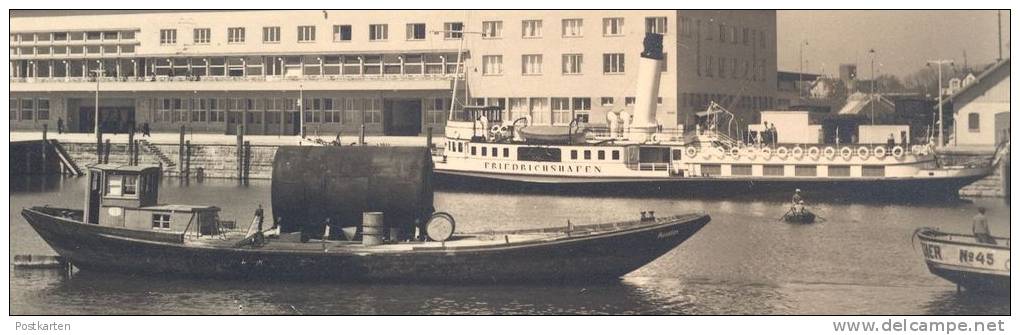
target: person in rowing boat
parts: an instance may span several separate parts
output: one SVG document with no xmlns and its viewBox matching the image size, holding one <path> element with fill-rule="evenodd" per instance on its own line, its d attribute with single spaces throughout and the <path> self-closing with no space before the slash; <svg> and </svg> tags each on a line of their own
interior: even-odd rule
<svg viewBox="0 0 1020 335">
<path fill-rule="evenodd" d="M 997 244 L 995 240 L 991 235 L 987 223 L 987 219 L 985 215 L 985 211 L 986 211 L 984 207 L 979 207 L 978 212 L 973 218 L 972 230 L 976 240 L 980 243 L 991 244 Z"/>
<path fill-rule="evenodd" d="M 803 199 L 801 195 L 801 191 L 798 187 L 798 189 L 796 189 L 794 194 L 792 198 L 792 203 L 794 204 L 803 203 Z"/>
</svg>

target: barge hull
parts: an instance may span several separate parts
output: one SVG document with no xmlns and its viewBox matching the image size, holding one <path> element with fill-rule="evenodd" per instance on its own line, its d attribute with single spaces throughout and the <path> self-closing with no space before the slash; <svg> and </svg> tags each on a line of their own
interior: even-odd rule
<svg viewBox="0 0 1020 335">
<path fill-rule="evenodd" d="M 21 212 L 30 224 L 50 246 L 79 269 L 119 272 L 129 274 L 147 274 L 198 277 L 218 277 L 260 279 L 270 278 L 340 281 L 398 282 L 590 282 L 616 279 L 652 261 L 673 249 L 701 229 L 711 218 L 706 215 L 696 215 L 639 228 L 546 242 L 521 242 L 489 247 L 416 250 L 408 252 L 390 252 L 368 253 L 295 250 L 287 251 L 252 248 L 221 248 L 197 247 L 171 242 L 155 242 L 109 235 L 94 226 L 47 214 L 35 209 L 26 209 Z"/>
</svg>

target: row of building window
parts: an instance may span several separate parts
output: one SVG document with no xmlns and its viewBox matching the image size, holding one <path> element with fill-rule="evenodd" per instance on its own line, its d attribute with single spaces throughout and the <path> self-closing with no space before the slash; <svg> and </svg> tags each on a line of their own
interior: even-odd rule
<svg viewBox="0 0 1020 335">
<path fill-rule="evenodd" d="M 23 121 L 40 120 L 44 121 L 50 119 L 50 103 L 49 99 L 43 98 L 23 98 L 19 99 L 15 98 L 10 98 L 9 100 L 10 116 L 9 114 L 10 121 Z"/>
<path fill-rule="evenodd" d="M 283 123 L 294 123 L 298 114 L 298 98 L 174 98 L 168 97 L 153 99 L 154 110 L 153 121 L 173 123 L 182 122 L 220 122 L 262 124 L 263 118 L 267 124 L 280 123 L 282 118 Z M 304 103 L 304 123 L 328 123 L 351 124 L 361 123 L 374 124 L 382 122 L 382 100 L 378 98 L 305 98 Z M 424 100 L 425 122 L 435 124 L 445 123 L 449 99 L 444 98 L 432 98 Z M 241 121 L 242 112 L 245 118 Z"/>
<path fill-rule="evenodd" d="M 10 33 L 10 43 L 49 42 L 63 42 L 92 41 L 107 42 L 129 40 L 134 40 L 136 32 L 132 30 L 127 30 L 123 31 L 86 31 L 64 32 L 15 33 Z"/>
<path fill-rule="evenodd" d="M 620 74 L 625 73 L 626 69 L 625 53 L 604 53 L 602 56 L 602 74 Z M 584 70 L 584 55 L 577 53 L 561 54 L 561 74 L 570 75 L 583 74 Z M 539 75 L 543 74 L 544 55 L 540 54 L 526 54 L 521 56 L 521 75 Z M 504 74 L 504 59 L 503 55 L 482 55 L 482 75 L 500 75 Z M 665 72 L 668 70 L 668 57 L 664 53 L 664 58 L 661 64 L 660 71 Z"/>
<path fill-rule="evenodd" d="M 680 96 L 680 102 L 679 106 L 685 106 L 697 110 L 703 110 L 707 108 L 712 101 L 724 106 L 735 106 L 740 109 L 747 109 L 758 110 L 770 108 L 775 106 L 774 98 L 763 96 L 739 96 L 724 94 L 696 93 L 682 93 Z M 738 99 L 734 104 L 734 99 Z"/>
<path fill-rule="evenodd" d="M 747 27 L 739 27 L 720 22 L 708 22 L 703 24 L 702 20 L 685 17 L 680 17 L 680 25 L 681 37 L 692 38 L 697 38 L 698 40 L 717 41 L 723 44 L 741 45 L 752 47 L 757 47 L 761 49 L 766 49 L 768 44 L 767 32 Z"/>
<path fill-rule="evenodd" d="M 45 56 L 89 55 L 107 55 L 134 54 L 136 49 L 134 44 L 123 44 L 119 45 L 112 45 L 60 46 L 46 46 L 24 47 L 9 47 L 10 56 L 30 56 L 34 55 Z"/>
<path fill-rule="evenodd" d="M 582 37 L 584 30 L 584 20 L 579 18 L 562 19 L 561 37 Z M 607 36 L 624 36 L 624 18 L 620 17 L 603 18 L 602 35 Z M 521 38 L 543 38 L 543 20 L 522 20 Z M 429 32 L 425 23 L 407 23 L 405 39 L 409 41 L 425 40 Z M 483 21 L 481 36 L 486 39 L 503 38 L 503 21 Z M 667 17 L 647 17 L 645 21 L 646 32 L 666 34 L 668 30 Z M 338 24 L 332 26 L 332 41 L 337 42 L 353 41 L 353 29 L 351 25 Z M 389 39 L 389 24 L 369 24 L 368 29 L 368 41 L 380 41 Z M 445 22 L 441 33 L 445 39 L 459 39 L 463 37 L 464 24 L 460 22 Z M 316 42 L 316 26 L 310 25 L 297 26 L 296 41 L 301 42 Z M 262 43 L 280 43 L 282 36 L 280 26 L 268 26 L 262 28 Z M 246 43 L 245 27 L 228 27 L 226 34 L 228 43 Z M 209 44 L 212 40 L 211 28 L 194 28 L 192 44 Z M 176 28 L 160 29 L 160 45 L 174 45 L 178 43 L 178 33 Z"/>
<path fill-rule="evenodd" d="M 698 65 L 696 69 L 696 74 L 700 77 L 727 79 L 738 79 L 750 81 L 758 81 L 763 82 L 767 80 L 766 71 L 767 64 L 765 59 L 740 60 L 736 58 L 724 57 L 702 56 L 698 53 L 696 61 Z"/>
</svg>

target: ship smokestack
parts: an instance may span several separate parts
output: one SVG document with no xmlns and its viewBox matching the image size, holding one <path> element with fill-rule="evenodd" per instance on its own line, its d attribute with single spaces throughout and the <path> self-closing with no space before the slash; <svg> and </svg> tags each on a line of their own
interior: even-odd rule
<svg viewBox="0 0 1020 335">
<path fill-rule="evenodd" d="M 663 34 L 647 33 L 643 43 L 644 48 L 639 61 L 635 107 L 633 111 L 633 122 L 630 126 L 630 139 L 637 142 L 646 142 L 657 130 L 657 124 L 655 116 L 661 75 L 661 62 L 663 62 Z"/>
</svg>

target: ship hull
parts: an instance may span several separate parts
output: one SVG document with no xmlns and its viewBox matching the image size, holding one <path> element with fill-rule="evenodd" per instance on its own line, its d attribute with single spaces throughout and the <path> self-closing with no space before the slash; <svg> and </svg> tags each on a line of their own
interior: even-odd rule
<svg viewBox="0 0 1020 335">
<path fill-rule="evenodd" d="M 945 233 L 929 228 L 921 228 L 915 233 L 915 237 L 919 242 L 922 255 L 929 270 L 932 274 L 952 282 L 969 291 L 989 292 L 1009 294 L 1010 288 L 1010 253 L 1009 238 L 993 238 L 994 244 L 982 242 L 972 235 Z"/>
<path fill-rule="evenodd" d="M 497 174 L 444 170 L 436 169 L 435 186 L 442 189 L 486 190 L 504 192 L 575 192 L 581 194 L 617 194 L 664 197 L 673 196 L 697 196 L 701 197 L 761 194 L 788 194 L 798 187 L 814 195 L 824 195 L 857 198 L 902 198 L 921 199 L 936 198 L 940 199 L 957 198 L 960 189 L 984 177 L 984 174 L 936 178 L 724 178 L 687 177 L 683 178 L 605 178 L 583 177 L 557 177 Z"/>
<path fill-rule="evenodd" d="M 264 279 L 270 278 L 339 281 L 402 282 L 579 282 L 612 280 L 641 267 L 673 249 L 701 229 L 711 219 L 706 215 L 693 215 L 674 220 L 606 233 L 547 241 L 508 243 L 504 245 L 469 248 L 444 248 L 386 253 L 330 252 L 302 250 L 267 250 L 255 248 L 214 248 L 120 237 L 109 234 L 109 228 L 83 224 L 33 208 L 23 210 L 22 214 L 43 239 L 59 254 L 79 269 L 137 274 Z"/>
</svg>

